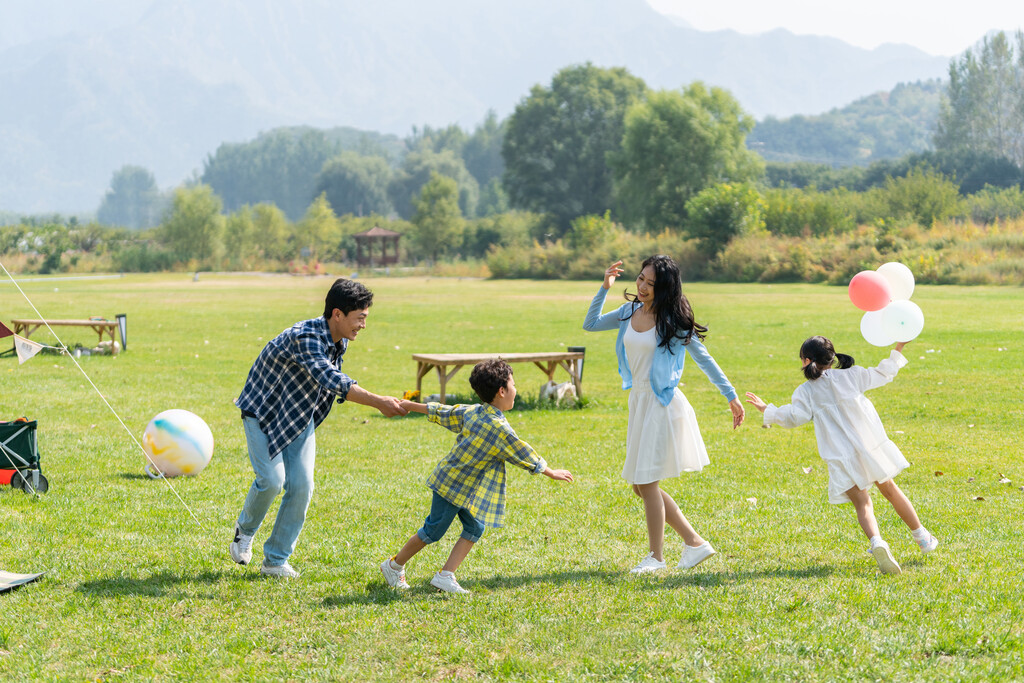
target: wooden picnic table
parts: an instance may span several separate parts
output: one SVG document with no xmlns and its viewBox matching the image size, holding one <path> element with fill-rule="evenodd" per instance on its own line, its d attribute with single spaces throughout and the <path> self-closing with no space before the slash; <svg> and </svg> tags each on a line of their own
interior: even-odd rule
<svg viewBox="0 0 1024 683">
<path fill-rule="evenodd" d="M 582 396 L 581 382 L 583 361 L 585 353 L 581 351 L 568 351 L 566 352 L 534 353 L 474 353 L 452 354 L 413 354 L 412 359 L 417 362 L 416 390 L 420 392 L 423 378 L 432 368 L 437 370 L 440 386 L 440 402 L 444 403 L 446 395 L 446 384 L 456 374 L 460 368 L 466 365 L 474 365 L 485 360 L 502 359 L 509 363 L 524 362 L 532 362 L 546 374 L 549 381 L 553 381 L 554 373 L 558 367 L 564 368 L 572 380 L 578 397 Z"/>
<path fill-rule="evenodd" d="M 38 328 L 47 326 L 52 327 L 62 326 L 67 327 L 88 327 L 98 333 L 100 343 L 104 340 L 104 335 L 109 335 L 111 342 L 115 342 L 115 334 L 118 329 L 118 322 L 101 319 L 75 320 L 76 319 L 54 320 L 12 319 L 13 332 L 28 339 Z"/>
</svg>

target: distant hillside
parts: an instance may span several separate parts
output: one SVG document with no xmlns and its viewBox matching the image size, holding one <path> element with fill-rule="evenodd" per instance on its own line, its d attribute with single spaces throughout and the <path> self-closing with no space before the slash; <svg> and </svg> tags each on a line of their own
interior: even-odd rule
<svg viewBox="0 0 1024 683">
<path fill-rule="evenodd" d="M 33 29 L 23 22 L 1 42 L 0 59 L 0 210 L 27 212 L 95 210 L 115 170 L 128 163 L 151 169 L 161 187 L 173 186 L 190 176 L 221 143 L 242 141 L 279 126 L 347 127 L 403 135 L 416 125 L 473 127 L 492 109 L 505 118 L 535 83 L 547 84 L 558 69 L 588 60 L 600 66 L 623 66 L 655 88 L 677 88 L 697 79 L 729 89 L 755 118 L 822 112 L 900 83 L 942 77 L 949 62 L 907 46 L 885 45 L 869 52 L 829 38 L 794 35 L 783 30 L 750 37 L 730 31 L 702 32 L 679 25 L 652 10 L 644 0 L 458 0 L 365 2 L 361 0 L 153 0 L 144 14 L 131 13 L 118 28 L 98 32 L 89 21 L 58 37 L 48 31 L 32 42 L 23 42 Z"/>
<path fill-rule="evenodd" d="M 890 91 L 876 93 L 860 99 L 846 106 L 818 116 L 795 116 L 784 119 L 769 117 L 757 124 L 747 140 L 748 147 L 760 153 L 768 161 L 791 162 L 806 162 L 836 166 L 867 165 L 874 161 L 901 157 L 930 149 L 938 115 L 940 98 L 944 85 L 939 79 L 909 84 L 900 84 Z"/>
</svg>

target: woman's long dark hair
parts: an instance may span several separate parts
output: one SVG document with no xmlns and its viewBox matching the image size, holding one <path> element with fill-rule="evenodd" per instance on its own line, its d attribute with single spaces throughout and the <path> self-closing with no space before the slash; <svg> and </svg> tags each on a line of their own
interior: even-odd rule
<svg viewBox="0 0 1024 683">
<path fill-rule="evenodd" d="M 800 357 L 810 361 L 803 369 L 803 373 L 808 380 L 818 379 L 824 371 L 832 367 L 838 361 L 839 369 L 845 369 L 854 365 L 854 358 L 848 355 L 835 353 L 832 341 L 822 336 L 813 336 L 804 341 L 800 350 Z"/>
<path fill-rule="evenodd" d="M 656 322 L 656 330 L 660 346 L 665 346 L 671 352 L 671 342 L 673 338 L 681 339 L 684 345 L 688 344 L 692 335 L 703 341 L 709 329 L 695 322 L 694 317 L 689 301 L 682 292 L 680 271 L 674 260 L 665 255 L 654 255 L 642 262 L 641 271 L 649 265 L 655 272 L 654 289 L 654 296 L 651 306 Z M 638 297 L 627 292 L 624 298 L 636 304 Z"/>
</svg>

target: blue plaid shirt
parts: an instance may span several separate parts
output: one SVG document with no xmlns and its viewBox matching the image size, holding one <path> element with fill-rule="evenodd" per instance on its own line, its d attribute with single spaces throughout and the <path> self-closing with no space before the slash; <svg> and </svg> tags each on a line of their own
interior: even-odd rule
<svg viewBox="0 0 1024 683">
<path fill-rule="evenodd" d="M 326 418 L 336 398 L 338 403 L 343 403 L 349 390 L 356 382 L 340 370 L 348 339 L 334 343 L 326 318 L 321 317 L 300 322 L 285 330 L 266 345 L 252 366 L 242 392 L 235 402 L 242 411 L 255 416 L 263 433 L 267 436 L 270 458 L 275 457 L 313 422 L 315 428 Z"/>
<path fill-rule="evenodd" d="M 543 472 L 548 466 L 530 445 L 519 438 L 500 410 L 489 404 L 463 405 L 450 406 L 432 402 L 427 404 L 429 420 L 457 433 L 456 442 L 449 454 L 439 462 L 427 482 L 427 486 L 453 505 L 469 510 L 475 519 L 489 527 L 502 527 L 505 511 L 506 461 L 536 474 Z"/>
</svg>

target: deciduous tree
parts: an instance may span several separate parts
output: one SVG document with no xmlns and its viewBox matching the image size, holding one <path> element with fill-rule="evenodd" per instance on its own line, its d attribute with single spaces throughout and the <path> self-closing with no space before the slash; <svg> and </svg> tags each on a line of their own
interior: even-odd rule
<svg viewBox="0 0 1024 683">
<path fill-rule="evenodd" d="M 632 106 L 625 117 L 625 132 L 620 151 L 613 159 L 616 175 L 616 194 L 625 222 L 635 228 L 657 231 L 666 227 L 678 229 L 686 225 L 687 201 L 709 186 L 724 182 L 741 183 L 759 178 L 763 173 L 763 161 L 745 147 L 745 136 L 754 126 L 754 120 L 742 111 L 737 101 L 725 90 L 715 87 L 709 89 L 697 81 L 681 91 L 661 91 L 650 94 L 646 100 Z"/>
<path fill-rule="evenodd" d="M 624 116 L 628 108 L 644 96 L 646 87 L 643 81 L 622 68 L 605 69 L 589 64 L 564 68 L 555 75 L 549 87 L 535 85 L 527 97 L 518 104 L 509 119 L 502 150 L 506 167 L 504 184 L 512 206 L 552 215 L 564 233 L 572 219 L 585 214 L 603 214 L 612 207 L 613 175 L 607 159 L 609 153 L 619 149 L 622 140 Z"/>
</svg>

